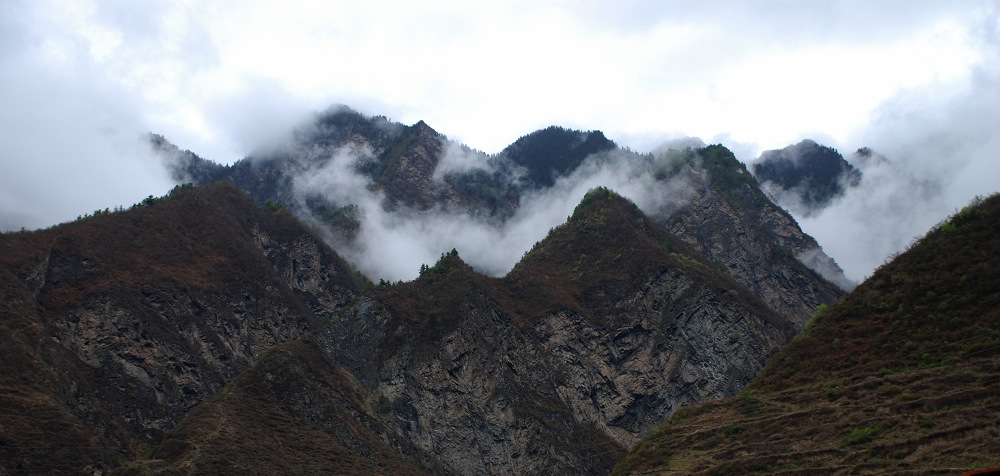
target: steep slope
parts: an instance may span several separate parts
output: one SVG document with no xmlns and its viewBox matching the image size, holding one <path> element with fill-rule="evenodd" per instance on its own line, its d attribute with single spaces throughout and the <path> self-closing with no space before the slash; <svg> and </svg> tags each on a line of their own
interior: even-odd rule
<svg viewBox="0 0 1000 476">
<path fill-rule="evenodd" d="M 479 276 L 452 251 L 413 282 L 379 288 L 374 299 L 361 299 L 351 312 L 335 317 L 320 337 L 331 357 L 351 372 L 377 403 L 376 411 L 419 450 L 434 455 L 447 472 L 462 474 L 586 474 L 604 472 L 648 428 L 680 404 L 735 394 L 794 332 L 794 324 L 774 313 L 741 286 L 692 253 L 689 247 L 651 222 L 631 203 L 603 188 L 590 192 L 569 221 L 536 246 L 507 277 L 499 279 Z"/>
<path fill-rule="evenodd" d="M 689 407 L 675 413 L 669 421 L 636 446 L 616 469 L 614 474 L 854 474 L 861 472 L 944 474 L 1000 464 L 996 449 L 1000 444 L 1000 399 L 996 390 L 1000 377 L 1000 285 L 996 279 L 996 264 L 1000 255 L 1000 196 L 995 195 L 958 212 L 888 264 L 832 308 L 818 314 L 805 332 L 786 347 L 738 398 Z"/>
<path fill-rule="evenodd" d="M 0 236 L 4 312 L 3 361 L 5 411 L 1 416 L 0 466 L 6 471 L 32 473 L 106 470 L 120 460 L 143 454 L 193 406 L 210 396 L 275 344 L 298 338 L 349 301 L 358 288 L 343 262 L 287 212 L 259 210 L 239 191 L 226 185 L 201 189 L 178 187 L 166 199 L 149 198 L 129 211 L 108 213 L 38 232 Z M 50 427 L 31 426 L 37 415 L 52 414 Z M 80 445 L 59 443 L 72 436 Z M 52 459 L 49 449 L 66 457 Z"/>
<path fill-rule="evenodd" d="M 752 166 L 752 171 L 773 200 L 796 213 L 806 216 L 827 206 L 834 199 L 844 194 L 847 188 L 857 186 L 862 178 L 862 173 L 851 164 L 836 150 L 807 139 L 782 149 L 765 151 Z"/>
<path fill-rule="evenodd" d="M 774 310 L 802 326 L 817 306 L 834 302 L 842 293 L 842 289 L 852 287 L 837 264 L 825 254 L 813 238 L 805 234 L 790 215 L 766 198 L 754 178 L 729 150 L 718 144 L 680 154 L 678 166 L 687 169 L 691 180 L 692 196 L 686 205 L 660 221 L 673 233 L 686 241 L 749 289 Z"/>
<path fill-rule="evenodd" d="M 677 406 L 736 394 L 796 330 L 795 320 L 777 313 L 684 240 L 665 231 L 630 202 L 603 187 L 588 193 L 567 222 L 535 246 L 505 278 L 490 278 L 475 272 L 452 250 L 412 282 L 361 289 L 344 263 L 280 205 L 259 209 L 231 185 L 179 187 L 164 199 L 149 198 L 129 211 L 101 214 L 41 232 L 2 235 L 1 281 L 4 301 L 1 398 L 8 410 L 0 415 L 0 467 L 13 474 L 104 472 L 114 468 L 125 474 L 234 471 L 343 473 L 428 471 L 437 474 L 575 474 L 607 471 L 629 446 Z"/>
</svg>

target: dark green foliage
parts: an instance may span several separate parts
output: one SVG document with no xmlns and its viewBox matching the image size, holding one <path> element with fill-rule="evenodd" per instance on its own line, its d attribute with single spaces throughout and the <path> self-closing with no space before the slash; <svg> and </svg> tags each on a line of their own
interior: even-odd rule
<svg viewBox="0 0 1000 476">
<path fill-rule="evenodd" d="M 742 162 L 738 161 L 731 151 L 722 145 L 716 144 L 694 151 L 701 160 L 702 166 L 708 173 L 712 186 L 718 190 L 729 200 L 738 206 L 745 208 L 753 208 L 762 206 L 767 200 L 759 190 L 757 181 Z"/>
<path fill-rule="evenodd" d="M 585 132 L 565 129 L 557 126 L 551 126 L 521 137 L 500 153 L 528 170 L 528 178 L 531 182 L 547 187 L 553 185 L 556 178 L 568 174 L 582 163 L 584 159 L 592 154 L 611 150 L 617 147 L 614 142 L 606 138 L 602 132 L 598 131 Z"/>
<path fill-rule="evenodd" d="M 322 144 L 340 144 L 353 135 L 364 137 L 375 147 L 383 147 L 397 138 L 402 132 L 403 126 L 390 120 L 384 116 L 376 116 L 368 117 L 346 106 L 334 106 L 319 114 L 316 119 L 314 128 L 304 130 L 297 132 L 301 139 Z"/>
<path fill-rule="evenodd" d="M 844 193 L 844 185 L 855 186 L 861 181 L 861 173 L 843 158 L 836 149 L 818 144 L 810 140 L 805 140 L 799 143 L 780 150 L 766 151 L 761 156 L 761 160 L 753 164 L 753 172 L 761 182 L 770 181 L 787 190 L 796 189 L 801 190 L 801 198 L 808 207 L 825 206 L 835 197 Z"/>
<path fill-rule="evenodd" d="M 851 432 L 847 439 L 847 443 L 852 445 L 866 443 L 872 441 L 878 433 L 878 428 L 874 426 L 870 426 L 862 428 L 857 428 L 851 431 Z"/>
</svg>

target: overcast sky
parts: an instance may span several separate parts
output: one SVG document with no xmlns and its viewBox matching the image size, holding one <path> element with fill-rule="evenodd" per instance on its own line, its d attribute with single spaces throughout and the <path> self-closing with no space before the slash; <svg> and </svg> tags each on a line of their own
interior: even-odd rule
<svg viewBox="0 0 1000 476">
<path fill-rule="evenodd" d="M 741 160 L 752 161 L 761 150 L 779 148 L 808 137 L 846 152 L 865 145 L 901 155 L 934 149 L 933 157 L 918 164 L 926 174 L 950 166 L 957 143 L 976 142 L 977 159 L 961 159 L 962 168 L 976 170 L 956 178 L 944 209 L 999 188 L 994 125 L 998 126 L 998 1 L 614 1 L 407 2 L 290 0 L 223 2 L 175 1 L 1 0 L 0 5 L 0 230 L 49 226 L 95 209 L 130 204 L 165 192 L 172 184 L 136 138 L 145 131 L 159 132 L 178 145 L 218 162 L 231 163 L 316 111 L 338 103 L 408 124 L 423 120 L 451 138 L 493 153 L 522 135 L 550 124 L 601 130 L 618 143 L 643 152 L 677 137 L 692 136 L 731 147 Z"/>
</svg>

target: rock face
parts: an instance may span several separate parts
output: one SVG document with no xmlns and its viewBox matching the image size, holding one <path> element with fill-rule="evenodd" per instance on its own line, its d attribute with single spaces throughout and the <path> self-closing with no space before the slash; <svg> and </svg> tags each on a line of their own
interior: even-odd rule
<svg viewBox="0 0 1000 476">
<path fill-rule="evenodd" d="M 692 255 L 683 242 L 666 234 L 624 199 L 598 191 L 592 193 L 569 222 L 552 233 L 508 277 L 498 280 L 478 276 L 455 254 L 449 254 L 416 281 L 382 290 L 383 307 L 364 300 L 322 333 L 330 356 L 356 375 L 361 386 L 369 390 L 397 432 L 453 474 L 575 474 L 607 471 L 624 450 L 679 405 L 735 394 L 794 332 L 795 325 L 773 312 L 737 283 Z M 377 359 L 365 359 L 368 349 L 378 349 Z M 588 261 L 566 260 L 588 255 Z"/>
<path fill-rule="evenodd" d="M 736 160 L 731 152 L 720 146 L 710 146 L 699 151 L 697 156 L 702 162 L 702 167 L 693 169 L 694 192 L 690 203 L 664 221 L 669 230 L 695 247 L 780 314 L 788 316 L 801 327 L 819 304 L 835 301 L 843 289 L 853 287 L 837 264 L 824 254 L 814 239 L 802 232 L 793 218 L 766 198 L 744 166 Z M 802 256 L 810 256 L 814 261 L 803 263 Z M 817 274 L 826 278 L 817 280 Z"/>
<path fill-rule="evenodd" d="M 231 187 L 217 186 L 203 190 L 184 187 L 150 205 L 41 232 L 4 236 L 5 302 L 15 318 L 5 321 L 5 341 L 27 353 L 6 352 L 3 361 L 16 369 L 2 396 L 12 409 L 0 422 L 24 445 L 1 447 L 3 469 L 13 473 L 105 471 L 114 468 L 141 473 L 263 470 L 350 473 L 425 471 L 437 474 L 574 474 L 607 471 L 632 443 L 679 405 L 730 395 L 742 388 L 795 331 L 795 326 L 687 245 L 644 216 L 634 205 L 604 188 L 590 193 L 568 222 L 538 244 L 506 278 L 489 278 L 475 272 L 453 251 L 413 282 L 361 291 L 341 260 L 285 212 L 255 209 Z M 65 466 L 52 467 L 39 455 L 61 444 L 53 432 L 92 443 L 65 457 Z M 60 415 L 52 428 L 32 431 L 29 416 L 39 412 Z"/>
</svg>

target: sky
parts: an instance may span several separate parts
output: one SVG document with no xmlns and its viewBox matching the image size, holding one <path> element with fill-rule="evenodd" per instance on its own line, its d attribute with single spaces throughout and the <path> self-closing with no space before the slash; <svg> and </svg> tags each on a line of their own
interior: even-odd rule
<svg viewBox="0 0 1000 476">
<path fill-rule="evenodd" d="M 801 223 L 857 279 L 888 256 L 975 195 L 1000 190 L 995 130 L 1000 130 L 998 1 L 613 1 L 403 2 L 290 0 L 237 2 L 93 0 L 0 0 L 0 230 L 46 227 L 98 209 L 136 203 L 146 196 L 164 194 L 173 184 L 141 139 L 146 131 L 162 134 L 175 144 L 219 163 L 233 163 L 334 103 L 408 124 L 422 120 L 452 139 L 492 154 L 532 130 L 554 124 L 584 130 L 599 129 L 619 144 L 644 153 L 665 142 L 691 136 L 729 147 L 746 163 L 761 153 L 809 138 L 846 152 L 868 145 L 897 162 L 908 178 L 937 181 L 936 193 L 914 198 L 905 181 L 882 180 L 887 200 L 911 205 L 875 207 L 864 200 L 847 200 Z M 887 224 L 872 218 L 882 213 L 903 214 Z"/>
</svg>

